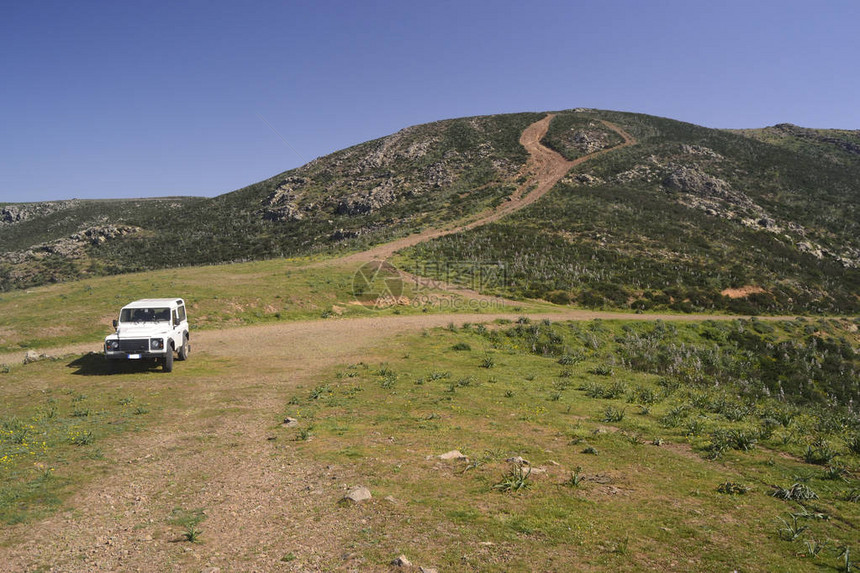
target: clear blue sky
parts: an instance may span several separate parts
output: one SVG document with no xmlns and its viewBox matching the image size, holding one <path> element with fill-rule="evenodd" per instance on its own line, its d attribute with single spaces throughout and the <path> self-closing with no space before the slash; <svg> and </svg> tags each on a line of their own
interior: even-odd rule
<svg viewBox="0 0 860 573">
<path fill-rule="evenodd" d="M 649 113 L 713 127 L 761 127 L 785 121 L 809 127 L 860 129 L 860 1 L 644 0 L 474 2 L 458 1 L 136 1 L 0 0 L 0 201 L 180 195 L 216 196 L 268 177 L 322 155 L 420 123 L 461 116 L 588 107 Z"/>
</svg>

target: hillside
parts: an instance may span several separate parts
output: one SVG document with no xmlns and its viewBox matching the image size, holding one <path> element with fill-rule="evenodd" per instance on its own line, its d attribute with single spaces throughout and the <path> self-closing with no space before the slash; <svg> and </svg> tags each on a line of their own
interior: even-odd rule
<svg viewBox="0 0 860 573">
<path fill-rule="evenodd" d="M 269 179 L 215 198 L 159 201 L 69 201 L 28 205 L 0 205 L 0 244 L 6 253 L 0 254 L 0 288 L 8 289 L 82 277 L 88 274 L 118 273 L 188 265 L 300 255 L 357 248 L 462 216 L 498 202 L 514 190 L 512 179 L 528 157 L 518 142 L 519 134 L 540 114 L 519 114 L 444 121 L 407 128 L 393 135 L 345 149 Z M 87 230 L 114 225 L 127 230 L 124 234 L 110 233 L 104 240 L 72 237 Z M 79 244 L 72 250 L 61 247 L 71 240 Z"/>
<path fill-rule="evenodd" d="M 527 208 L 490 224 L 435 239 L 407 250 L 399 261 L 414 272 L 485 287 L 467 270 L 478 262 L 503 263 L 507 281 L 491 285 L 493 293 L 595 307 L 695 311 L 721 309 L 742 312 L 854 313 L 860 309 L 860 158 L 857 132 L 810 130 L 788 126 L 738 132 L 715 130 L 651 116 L 592 110 L 572 110 L 556 114 L 542 143 L 571 160 L 581 160 L 551 192 Z M 530 113 L 449 120 L 407 128 L 393 135 L 348 148 L 240 190 L 211 199 L 179 198 L 142 201 L 70 201 L 24 205 L 0 205 L 0 288 L 5 290 L 96 275 L 211 263 L 350 251 L 466 218 L 501 205 L 528 183 L 523 170 L 529 156 L 518 139 L 525 128 L 546 115 Z M 439 260 L 465 262 L 457 276 L 441 275 Z M 637 144 L 618 150 L 623 138 L 604 123 L 608 120 L 634 137 Z"/>
<path fill-rule="evenodd" d="M 860 155 L 846 132 L 835 132 L 813 139 L 783 131 L 779 141 L 771 144 L 759 131 L 743 135 L 642 115 L 587 111 L 560 113 L 554 120 L 544 142 L 571 159 L 598 147 L 617 144 L 615 135 L 594 122 L 598 119 L 610 120 L 637 137 L 637 145 L 601 156 L 572 169 L 551 194 L 529 208 L 490 225 L 416 246 L 405 253 L 404 265 L 413 270 L 433 273 L 432 260 L 477 261 L 500 261 L 507 269 L 507 288 L 498 291 L 509 296 L 539 297 L 562 303 L 573 301 L 589 307 L 628 307 L 641 310 L 672 309 L 687 312 L 720 309 L 742 312 L 858 312 L 860 287 Z M 467 263 L 462 282 L 481 282 L 469 275 Z"/>
</svg>

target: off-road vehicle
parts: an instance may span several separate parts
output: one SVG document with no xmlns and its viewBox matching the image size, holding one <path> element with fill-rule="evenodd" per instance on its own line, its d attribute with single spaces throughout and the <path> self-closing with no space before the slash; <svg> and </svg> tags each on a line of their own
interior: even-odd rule
<svg viewBox="0 0 860 573">
<path fill-rule="evenodd" d="M 119 319 L 112 322 L 116 332 L 106 337 L 104 346 L 105 356 L 112 366 L 121 360 L 154 360 L 161 362 L 164 372 L 172 372 L 175 352 L 178 360 L 187 360 L 190 350 L 190 337 L 184 300 L 180 298 L 165 298 L 161 299 L 144 299 L 135 301 L 123 307 L 120 312 Z"/>
</svg>

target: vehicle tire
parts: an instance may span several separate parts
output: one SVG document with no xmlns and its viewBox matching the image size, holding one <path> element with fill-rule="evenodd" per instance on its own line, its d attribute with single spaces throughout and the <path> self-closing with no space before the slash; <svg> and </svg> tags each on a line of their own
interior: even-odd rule
<svg viewBox="0 0 860 573">
<path fill-rule="evenodd" d="M 174 360 L 173 351 L 169 344 L 168 345 L 167 351 L 163 360 L 163 372 L 172 372 L 173 368 L 173 364 Z"/>
<path fill-rule="evenodd" d="M 181 361 L 186 361 L 191 350 L 189 338 L 186 334 L 183 338 L 183 343 L 180 347 L 177 354 L 177 359 Z"/>
</svg>

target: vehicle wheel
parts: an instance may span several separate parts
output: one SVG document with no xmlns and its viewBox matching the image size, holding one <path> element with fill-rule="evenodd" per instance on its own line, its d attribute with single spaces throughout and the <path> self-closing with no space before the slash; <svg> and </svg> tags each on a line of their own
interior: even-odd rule
<svg viewBox="0 0 860 573">
<path fill-rule="evenodd" d="M 174 359 L 172 348 L 168 346 L 167 351 L 163 360 L 163 372 L 172 372 Z"/>
<path fill-rule="evenodd" d="M 177 355 L 178 360 L 182 361 L 187 360 L 189 354 L 191 349 L 189 340 L 186 334 L 183 338 L 183 344 L 179 349 Z"/>
</svg>

